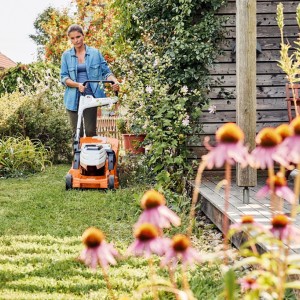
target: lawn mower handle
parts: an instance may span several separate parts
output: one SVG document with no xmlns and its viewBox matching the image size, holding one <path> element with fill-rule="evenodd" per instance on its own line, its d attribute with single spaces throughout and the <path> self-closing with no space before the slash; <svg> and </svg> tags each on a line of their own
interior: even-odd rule
<svg viewBox="0 0 300 300">
<path fill-rule="evenodd" d="M 90 82 L 97 83 L 95 82 L 99 83 L 101 82 L 103 83 L 107 83 L 114 84 L 114 81 L 106 80 L 87 80 L 83 82 L 83 86 L 84 86 L 88 83 Z M 115 95 L 118 96 L 118 91 L 115 91 Z"/>
</svg>

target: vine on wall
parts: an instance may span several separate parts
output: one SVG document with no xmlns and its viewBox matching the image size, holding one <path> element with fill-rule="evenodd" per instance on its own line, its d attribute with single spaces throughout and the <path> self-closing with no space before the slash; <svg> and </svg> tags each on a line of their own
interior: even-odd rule
<svg viewBox="0 0 300 300">
<path fill-rule="evenodd" d="M 222 19 L 215 16 L 215 12 L 227 1 L 221 0 L 205 0 L 201 1 L 183 0 L 172 1 L 166 0 L 115 0 L 114 5 L 118 19 L 119 28 L 115 32 L 115 39 L 119 49 L 126 49 L 116 62 L 120 68 L 120 71 L 126 79 L 123 89 L 124 93 L 123 101 L 128 110 L 127 114 L 132 123 L 140 124 L 147 135 L 146 143 L 149 149 L 148 165 L 156 177 L 157 183 L 163 188 L 178 192 L 182 191 L 185 179 L 192 173 L 191 163 L 187 160 L 191 155 L 188 150 L 187 140 L 189 136 L 196 134 L 199 127 L 195 125 L 198 121 L 203 106 L 208 103 L 207 91 L 209 87 L 210 78 L 208 69 L 220 51 L 219 46 L 223 36 Z"/>
</svg>

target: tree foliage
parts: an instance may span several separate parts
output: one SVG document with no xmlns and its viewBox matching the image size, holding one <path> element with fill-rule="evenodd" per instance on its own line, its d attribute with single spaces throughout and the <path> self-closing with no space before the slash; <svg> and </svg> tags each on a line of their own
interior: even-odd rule
<svg viewBox="0 0 300 300">
<path fill-rule="evenodd" d="M 166 56 L 172 60 L 172 66 L 165 71 L 170 84 L 179 83 L 194 87 L 207 82 L 208 72 L 207 68 L 212 64 L 218 52 L 219 44 L 223 37 L 224 32 L 222 28 L 222 19 L 215 16 L 214 14 L 221 6 L 225 4 L 225 0 L 204 0 L 200 1 L 184 0 L 171 1 L 167 0 L 137 0 L 133 1 L 125 0 L 116 0 L 115 3 L 119 8 L 118 15 L 121 19 L 118 31 L 118 37 L 123 36 L 123 40 L 127 41 L 133 41 L 134 45 L 134 50 L 144 54 L 149 46 L 161 57 Z"/>
<path fill-rule="evenodd" d="M 34 27 L 36 32 L 36 34 L 32 34 L 28 36 L 36 43 L 38 51 L 38 60 L 43 60 L 43 59 L 45 55 L 45 50 L 44 46 L 50 41 L 51 37 L 47 31 L 46 32 L 44 24 L 49 24 L 53 15 L 60 15 L 60 12 L 52 7 L 48 7 L 38 16 L 34 23 Z"/>
<path fill-rule="evenodd" d="M 80 25 L 84 28 L 85 36 L 85 42 L 90 46 L 92 46 L 101 50 L 108 60 L 114 55 L 108 46 L 112 34 L 113 10 L 108 9 L 107 1 L 99 0 L 92 0 L 88 1 L 82 0 L 76 0 L 75 2 L 77 10 L 72 15 L 69 8 L 66 8 L 61 11 L 49 7 L 39 15 L 34 24 L 36 30 L 36 34 L 30 36 L 38 46 L 43 46 L 43 51 L 45 55 L 45 59 L 56 64 L 60 63 L 61 56 L 64 51 L 70 47 L 67 35 L 67 30 L 70 25 L 75 23 Z"/>
</svg>

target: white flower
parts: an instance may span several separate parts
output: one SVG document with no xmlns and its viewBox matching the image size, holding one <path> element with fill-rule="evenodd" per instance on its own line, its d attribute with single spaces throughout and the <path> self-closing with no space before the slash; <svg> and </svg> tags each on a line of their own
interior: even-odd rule
<svg viewBox="0 0 300 300">
<path fill-rule="evenodd" d="M 190 122 L 189 120 L 189 116 L 186 116 L 186 118 L 182 120 L 182 123 L 184 126 L 188 126 Z"/>
<path fill-rule="evenodd" d="M 153 88 L 151 86 L 147 86 L 146 88 L 146 92 L 150 94 L 153 92 Z"/>
<path fill-rule="evenodd" d="M 186 94 L 188 91 L 188 87 L 186 86 L 184 86 L 182 87 L 180 92 L 183 94 Z"/>
<path fill-rule="evenodd" d="M 215 114 L 216 110 L 216 105 L 211 105 L 211 107 L 210 105 L 208 109 L 209 113 L 211 113 Z"/>
<path fill-rule="evenodd" d="M 188 300 L 188 295 L 185 293 L 187 292 L 181 291 L 180 290 L 178 294 L 181 300 Z"/>
</svg>

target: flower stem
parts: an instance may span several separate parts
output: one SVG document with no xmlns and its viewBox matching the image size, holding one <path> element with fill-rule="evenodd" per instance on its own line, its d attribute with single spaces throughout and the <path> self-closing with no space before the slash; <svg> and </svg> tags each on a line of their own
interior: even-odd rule
<svg viewBox="0 0 300 300">
<path fill-rule="evenodd" d="M 225 168 L 225 178 L 226 182 L 225 189 L 225 196 L 224 215 L 223 229 L 224 235 L 224 249 L 225 253 L 224 262 L 226 266 L 228 263 L 228 258 L 227 254 L 228 246 L 228 240 L 229 220 L 228 216 L 229 204 L 230 191 L 231 181 L 231 165 L 227 162 L 226 161 Z"/>
<path fill-rule="evenodd" d="M 276 202 L 274 190 L 274 171 L 273 167 L 269 167 L 268 170 L 269 183 L 271 194 L 270 205 L 272 216 L 274 216 L 274 212 L 276 204 L 274 203 Z"/>
<path fill-rule="evenodd" d="M 190 288 L 187 277 L 185 268 L 182 264 L 181 268 L 182 274 L 182 278 L 183 290 L 186 292 L 190 291 Z"/>
<path fill-rule="evenodd" d="M 196 204 L 198 199 L 202 176 L 204 169 L 205 171 L 206 163 L 202 162 L 199 166 L 197 172 L 196 178 L 195 181 L 195 185 L 193 193 L 191 206 L 189 220 L 189 226 L 187 230 L 187 236 L 190 237 L 192 233 L 193 229 L 194 222 L 195 218 L 195 212 Z"/>
<path fill-rule="evenodd" d="M 103 274 L 103 277 L 105 280 L 107 288 L 111 297 L 111 299 L 116 300 L 118 299 L 114 296 L 113 290 L 110 283 L 108 275 L 104 267 L 100 264 L 101 265 L 101 269 Z"/>
<path fill-rule="evenodd" d="M 297 99 L 294 87 L 292 87 L 292 92 L 293 100 L 295 108 L 296 117 L 300 116 L 299 115 L 299 113 L 297 107 Z M 291 81 L 291 84 L 293 84 L 293 80 L 289 80 Z"/>
<path fill-rule="evenodd" d="M 152 288 L 153 296 L 154 300 L 159 300 L 158 295 L 157 289 L 155 285 L 155 281 L 154 278 L 155 273 L 154 269 L 153 260 L 151 256 L 148 260 L 149 267 L 150 271 L 150 279 Z"/>
<path fill-rule="evenodd" d="M 170 280 L 171 282 L 173 287 L 177 290 L 177 285 L 175 280 L 174 271 L 170 264 L 168 265 L 168 269 Z M 176 300 L 180 300 L 179 295 L 177 294 L 175 294 Z"/>
<path fill-rule="evenodd" d="M 300 171 L 299 171 L 296 176 L 295 181 L 294 188 L 295 200 L 292 205 L 291 214 L 291 216 L 292 220 L 296 218 L 297 213 L 297 209 L 299 200 L 300 190 Z M 297 166 L 297 170 L 300 170 L 300 163 L 298 163 Z"/>
<path fill-rule="evenodd" d="M 279 247 L 279 254 L 281 251 L 282 255 L 279 255 L 279 262 L 276 263 L 278 263 L 279 273 L 278 295 L 278 300 L 283 300 L 285 295 L 285 285 L 287 278 L 287 273 L 288 263 L 287 259 L 289 254 L 288 251 L 289 248 L 282 243 L 281 243 Z M 282 256 L 282 261 L 281 259 Z"/>
<path fill-rule="evenodd" d="M 284 202 L 283 198 L 279 198 L 278 200 L 279 202 L 279 206 L 278 204 L 279 210 L 282 214 L 283 213 L 284 203 Z M 282 165 L 280 165 L 280 174 L 281 172 L 282 176 L 285 176 L 286 174 L 286 168 Z"/>
</svg>

